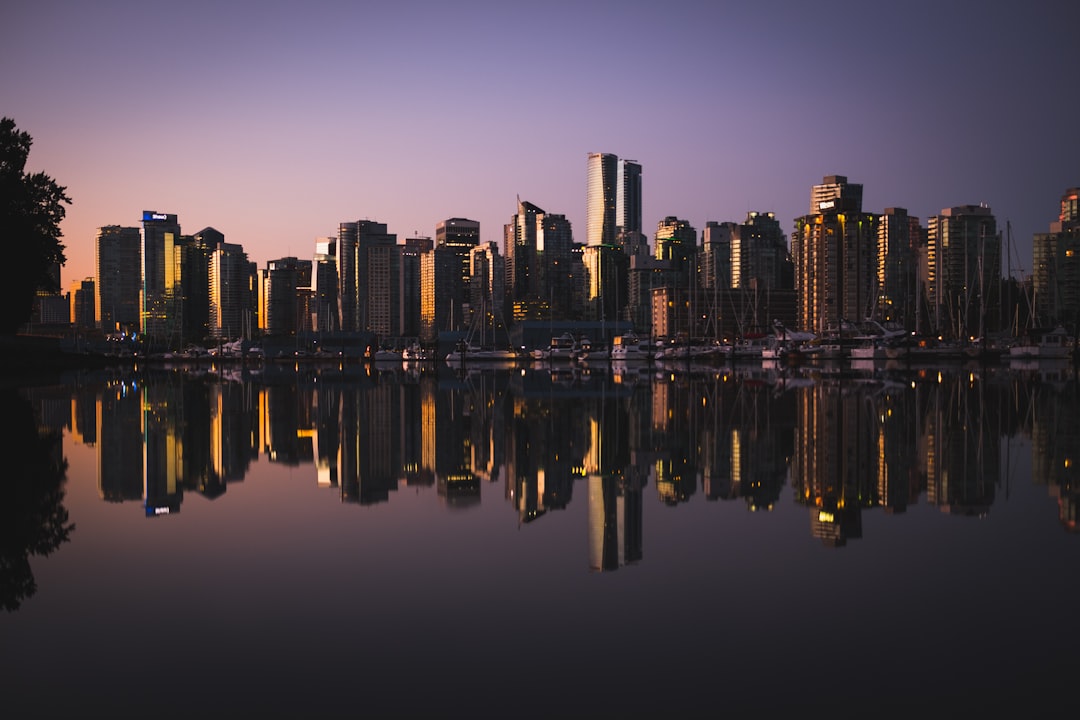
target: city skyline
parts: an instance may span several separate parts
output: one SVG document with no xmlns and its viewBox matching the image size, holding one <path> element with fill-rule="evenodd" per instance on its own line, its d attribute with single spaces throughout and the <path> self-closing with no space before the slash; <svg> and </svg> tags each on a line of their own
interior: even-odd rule
<svg viewBox="0 0 1080 720">
<path fill-rule="evenodd" d="M 1044 3 L 985 12 L 982 5 L 912 3 L 899 12 L 842 2 L 818 4 L 762 3 L 713 8 L 675 2 L 660 9 L 604 3 L 554 4 L 531 26 L 527 9 L 466 2 L 452 10 L 421 2 L 371 9 L 318 4 L 260 12 L 195 4 L 162 15 L 122 1 L 88 6 L 63 1 L 16 8 L 0 32 L 0 111 L 35 139 L 26 169 L 46 172 L 74 199 L 61 226 L 67 258 L 60 285 L 94 276 L 94 238 L 104 225 L 137 226 L 144 208 L 177 215 L 184 233 L 213 226 L 261 267 L 276 257 L 312 257 L 317 239 L 335 235 L 338 223 L 370 218 L 399 237 L 434 236 L 437 222 L 459 216 L 480 222 L 480 242 L 499 242 L 520 198 L 568 218 L 577 243 L 586 243 L 586 158 L 592 152 L 611 153 L 642 164 L 642 231 L 651 239 L 658 223 L 672 215 L 702 229 L 708 221 L 742 221 L 750 211 L 774 213 L 788 238 L 806 206 L 808 189 L 826 175 L 844 175 L 865 186 L 864 210 L 876 213 L 900 206 L 922 221 L 952 206 L 986 204 L 1012 236 L 1020 271 L 1031 273 L 1031 239 L 1056 219 L 1061 192 L 1078 184 L 1080 149 L 1071 141 L 1078 100 L 1061 88 L 1060 69 L 1076 66 L 1078 51 L 1068 34 L 1080 20 L 1080 8 Z M 606 67 L 619 38 L 628 40 L 602 93 L 590 68 Z M 553 33 L 558 41 L 523 49 L 510 29 L 534 26 L 537 39 Z M 516 89 L 524 80 L 552 101 L 528 112 Z"/>
</svg>

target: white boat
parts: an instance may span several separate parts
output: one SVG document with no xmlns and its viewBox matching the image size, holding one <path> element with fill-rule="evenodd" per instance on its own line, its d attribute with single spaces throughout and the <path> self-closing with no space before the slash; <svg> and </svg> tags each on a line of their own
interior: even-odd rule
<svg viewBox="0 0 1080 720">
<path fill-rule="evenodd" d="M 778 345 L 775 336 L 762 333 L 748 333 L 730 345 L 730 354 L 733 360 L 743 360 L 758 361 L 764 358 L 764 351 L 768 349 L 772 350 Z"/>
<path fill-rule="evenodd" d="M 1033 335 L 1028 337 L 1023 341 L 1009 348 L 1009 360 L 1040 360 L 1045 359 L 1058 360 L 1071 358 L 1075 344 L 1075 339 L 1060 325 L 1050 331 L 1041 333 L 1037 337 Z"/>
<path fill-rule="evenodd" d="M 616 335 L 612 340 L 612 345 L 610 349 L 610 357 L 611 361 L 630 362 L 647 362 L 651 360 L 654 351 L 649 346 L 648 342 L 643 340 L 635 333 Z"/>
<path fill-rule="evenodd" d="M 505 348 L 484 347 L 461 341 L 445 358 L 446 362 L 450 364 L 458 364 L 466 362 L 516 362 L 521 358 L 520 354 L 513 349 Z"/>
<path fill-rule="evenodd" d="M 547 348 L 538 348 L 529 353 L 534 360 L 557 362 L 569 362 L 575 359 L 579 350 L 578 342 L 571 333 L 567 332 L 558 336 L 552 337 Z"/>
</svg>

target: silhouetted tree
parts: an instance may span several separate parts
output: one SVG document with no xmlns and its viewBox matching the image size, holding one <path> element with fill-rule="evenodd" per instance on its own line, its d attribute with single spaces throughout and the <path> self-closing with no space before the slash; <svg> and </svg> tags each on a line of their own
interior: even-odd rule
<svg viewBox="0 0 1080 720">
<path fill-rule="evenodd" d="M 59 226 L 66 213 L 65 204 L 71 203 L 65 189 L 44 173 L 26 174 L 25 166 L 33 140 L 29 134 L 17 130 L 13 119 L 0 118 L 0 250 L 4 255 L 8 270 L 0 287 L 0 334 L 12 335 L 30 319 L 37 289 L 59 291 L 58 279 L 48 272 L 56 263 L 63 264 L 66 260 Z"/>
<path fill-rule="evenodd" d="M 15 390 L 0 390 L 0 406 L 6 419 L 4 432 L 0 432 L 0 510 L 0 606 L 7 611 L 16 611 L 24 600 L 34 595 L 37 589 L 30 563 L 30 555 L 48 556 L 68 539 L 75 526 L 68 523 L 68 514 L 63 505 L 67 463 L 56 451 L 61 440 L 59 433 L 39 433 L 31 404 Z"/>
</svg>

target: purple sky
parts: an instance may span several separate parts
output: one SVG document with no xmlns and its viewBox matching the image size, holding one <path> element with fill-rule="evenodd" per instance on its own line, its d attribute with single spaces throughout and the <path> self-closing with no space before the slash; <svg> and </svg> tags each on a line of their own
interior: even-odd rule
<svg viewBox="0 0 1080 720">
<path fill-rule="evenodd" d="M 704 2 L 470 2 L 266 2 L 19 0 L 6 4 L 0 24 L 0 111 L 34 139 L 27 169 L 44 171 L 66 187 L 74 202 L 62 227 L 68 256 L 62 284 L 93 275 L 95 229 L 112 224 L 139 226 L 143 209 L 177 214 L 185 234 L 214 226 L 259 264 L 287 255 L 311 258 L 315 239 L 336 234 L 338 222 L 367 218 L 385 223 L 400 238 L 433 234 L 436 222 L 453 216 L 479 220 L 482 241 L 498 241 L 520 198 L 570 218 L 577 241 L 585 242 L 586 154 L 597 150 L 636 160 L 644 167 L 644 223 L 649 234 L 663 217 L 674 214 L 701 229 L 707 220 L 742 221 L 748 211 L 773 211 L 790 237 L 794 218 L 809 211 L 810 187 L 834 173 L 864 185 L 864 210 L 904 207 L 922 219 L 948 206 L 987 203 L 1003 228 L 1011 222 L 1016 266 L 1031 272 L 1031 234 L 1048 230 L 1065 189 L 1080 185 L 1079 98 L 1074 85 L 1080 62 L 1080 3 L 1040 0 L 1021 3 L 792 1 Z"/>
</svg>

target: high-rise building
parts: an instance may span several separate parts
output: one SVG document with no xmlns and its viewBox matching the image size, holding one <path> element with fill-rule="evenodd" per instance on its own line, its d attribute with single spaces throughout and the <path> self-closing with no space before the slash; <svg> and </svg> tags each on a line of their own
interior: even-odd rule
<svg viewBox="0 0 1080 720">
<path fill-rule="evenodd" d="M 493 242 L 480 243 L 470 253 L 470 304 L 474 307 L 491 307 L 494 300 L 504 297 L 504 260 L 499 252 L 497 244 Z"/>
<path fill-rule="evenodd" d="M 318 332 L 337 332 L 340 328 L 338 321 L 338 279 L 336 255 L 336 238 L 329 237 L 317 240 L 315 252 L 312 263 L 312 328 Z"/>
<path fill-rule="evenodd" d="M 618 158 L 615 154 L 594 152 L 587 155 L 586 239 L 586 246 L 611 245 L 615 244 L 617 233 L 617 215 L 616 211 Z"/>
<path fill-rule="evenodd" d="M 845 176 L 826 176 L 822 184 L 812 187 L 812 213 L 796 219 L 791 239 L 791 251 L 795 273 L 794 282 L 797 299 L 796 318 L 799 328 L 821 334 L 838 331 L 847 323 L 859 323 L 867 317 L 875 303 L 877 228 L 877 216 L 862 212 L 862 185 L 848 183 Z"/>
<path fill-rule="evenodd" d="M 642 217 L 642 165 L 636 161 L 619 158 L 616 200 L 616 225 L 619 233 L 626 235 L 633 234 L 639 235 L 643 232 Z"/>
<path fill-rule="evenodd" d="M 96 262 L 95 307 L 95 322 L 99 328 L 108 333 L 119 331 L 136 331 L 140 325 L 141 274 L 141 250 L 142 238 L 139 228 L 113 225 L 99 228 L 95 244 Z"/>
<path fill-rule="evenodd" d="M 721 290 L 729 289 L 732 285 L 732 246 L 733 238 L 738 232 L 739 225 L 734 222 L 707 221 L 702 233 L 701 282 L 702 288 Z"/>
<path fill-rule="evenodd" d="M 210 336 L 209 295 L 209 268 L 211 255 L 219 244 L 225 242 L 225 235 L 212 227 L 207 227 L 191 236 L 182 236 L 179 245 L 180 284 L 182 288 L 182 324 L 184 341 L 202 343 Z"/>
<path fill-rule="evenodd" d="M 548 293 L 540 284 L 537 251 L 538 234 L 541 220 L 545 213 L 543 209 L 531 203 L 518 199 L 517 213 L 512 217 L 511 222 L 504 226 L 505 284 L 506 303 L 504 307 L 510 309 L 515 320 L 525 319 L 536 313 L 539 305 L 548 301 Z"/>
<path fill-rule="evenodd" d="M 879 219 L 877 245 L 876 289 L 877 299 L 874 315 L 879 322 L 889 322 L 910 330 L 916 329 L 916 316 L 920 306 L 917 300 L 920 290 L 918 282 L 919 255 L 923 242 L 923 232 L 918 218 L 908 215 L 907 209 L 895 207 L 886 209 Z"/>
<path fill-rule="evenodd" d="M 932 333 L 964 340 L 983 336 L 990 322 L 999 317 L 998 285 L 1001 274 L 1001 238 L 997 231 L 996 221 L 989 207 L 982 205 L 966 205 L 943 209 L 939 215 L 928 218 L 927 229 L 925 290 Z"/>
<path fill-rule="evenodd" d="M 736 232 L 731 236 L 730 257 L 731 288 L 771 290 L 791 286 L 792 277 L 786 237 L 773 212 L 749 212 L 745 221 L 736 227 Z"/>
<path fill-rule="evenodd" d="M 1049 232 L 1035 234 L 1033 238 L 1033 278 L 1035 322 L 1040 326 L 1049 327 L 1062 323 L 1075 333 L 1075 324 L 1080 318 L 1080 200 L 1080 188 L 1073 187 L 1062 195 L 1058 220 L 1050 224 Z"/>
<path fill-rule="evenodd" d="M 434 245 L 431 237 L 417 235 L 406 239 L 401 255 L 401 281 L 403 289 L 403 319 L 402 336 L 413 338 L 421 337 L 422 332 L 422 282 L 421 259 L 424 254 L 432 251 Z"/>
<path fill-rule="evenodd" d="M 160 213 L 155 211 L 144 211 L 142 219 L 143 224 L 141 262 L 141 287 L 140 330 L 154 342 L 165 342 L 172 334 L 179 306 L 177 293 L 176 260 L 175 247 L 180 237 L 180 227 L 175 214 Z"/>
<path fill-rule="evenodd" d="M 310 310 L 309 295 L 312 271 L 312 262 L 292 257 L 287 257 L 267 262 L 267 267 L 259 272 L 258 327 L 269 335 L 292 335 L 310 329 Z"/>
<path fill-rule="evenodd" d="M 462 218 L 452 218 L 436 223 L 435 246 L 439 250 L 440 267 L 447 265 L 451 258 L 456 258 L 456 270 L 448 268 L 445 272 L 439 272 L 435 280 L 439 295 L 437 304 L 442 305 L 441 312 L 437 312 L 441 320 L 451 317 L 457 318 L 457 326 L 468 322 L 466 310 L 469 303 L 469 268 L 471 251 L 479 244 L 480 226 L 478 221 Z M 443 329 L 458 329 L 447 327 Z"/>
<path fill-rule="evenodd" d="M 251 337 L 254 319 L 252 294 L 253 278 L 252 265 L 240 244 L 219 243 L 211 255 L 210 270 L 210 313 L 211 337 L 220 340 L 228 340 Z"/>
<path fill-rule="evenodd" d="M 80 281 L 73 282 L 69 291 L 70 311 L 71 309 L 70 322 L 76 328 L 82 330 L 95 328 L 95 309 L 94 305 L 95 295 L 95 283 L 93 278 L 86 278 Z"/>
<path fill-rule="evenodd" d="M 376 332 L 375 327 L 389 326 L 390 303 L 400 309 L 400 288 L 395 288 L 393 297 L 386 295 L 390 288 L 372 284 L 371 274 L 374 263 L 381 263 L 400 250 L 386 250 L 397 246 L 396 234 L 388 233 L 386 224 L 366 220 L 340 223 L 337 241 L 338 295 L 340 328 L 347 332 L 370 331 Z M 381 269 L 388 271 L 393 269 L 395 280 L 399 257 Z M 380 283 L 390 281 L 389 276 L 385 275 L 376 278 Z"/>
<path fill-rule="evenodd" d="M 685 271 L 690 267 L 696 257 L 697 247 L 697 231 L 688 221 L 672 216 L 667 216 L 658 223 L 654 239 L 655 255 L 657 259 L 670 261 L 676 265 L 675 269 Z"/>
</svg>

